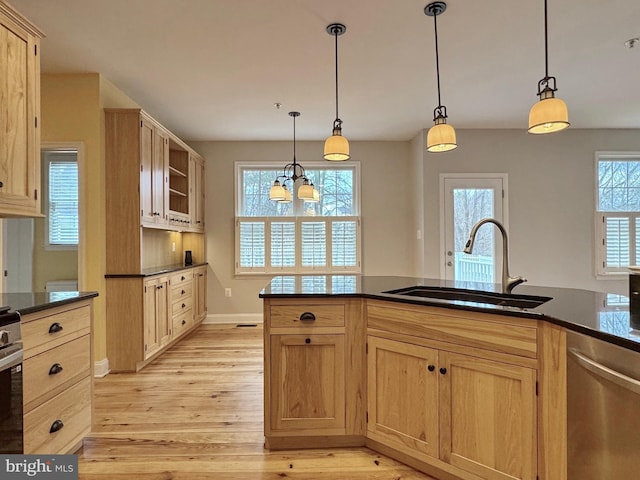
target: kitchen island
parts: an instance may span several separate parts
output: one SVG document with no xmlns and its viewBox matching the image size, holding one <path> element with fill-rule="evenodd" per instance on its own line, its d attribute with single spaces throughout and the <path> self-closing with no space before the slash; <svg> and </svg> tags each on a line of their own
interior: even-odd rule
<svg viewBox="0 0 640 480">
<path fill-rule="evenodd" d="M 562 480 L 567 478 L 566 329 L 576 330 L 637 351 L 640 345 L 630 327 L 624 297 L 573 289 L 518 286 L 513 295 L 540 298 L 542 303 L 534 309 L 461 300 L 411 296 L 401 293 L 412 287 L 493 293 L 500 292 L 499 285 L 456 283 L 440 280 L 404 277 L 307 276 L 299 277 L 276 277 L 259 295 L 264 299 L 265 341 L 265 442 L 269 449 L 366 445 L 441 479 L 525 479 Z"/>
</svg>

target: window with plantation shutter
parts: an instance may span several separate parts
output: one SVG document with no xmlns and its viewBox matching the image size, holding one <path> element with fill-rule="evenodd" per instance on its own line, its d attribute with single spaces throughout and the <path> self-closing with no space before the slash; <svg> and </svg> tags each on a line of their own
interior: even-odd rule
<svg viewBox="0 0 640 480">
<path fill-rule="evenodd" d="M 45 228 L 46 232 L 45 239 L 46 243 L 45 248 L 50 249 L 77 249 L 79 239 L 78 194 L 78 171 L 77 156 L 75 152 L 49 152 L 44 156 L 45 180 L 44 210 L 46 214 Z"/>
<path fill-rule="evenodd" d="M 360 273 L 360 222 L 358 206 L 359 165 L 355 162 L 339 166 L 329 165 L 325 162 L 305 162 L 306 174 L 320 192 L 320 200 L 316 202 L 305 202 L 294 197 L 291 203 L 280 203 L 269 200 L 269 190 L 277 175 L 283 173 L 278 168 L 269 164 L 249 162 L 237 162 L 236 167 L 237 186 L 236 193 L 236 274 L 291 274 Z M 302 276 L 306 282 L 318 282 L 320 277 Z"/>
<path fill-rule="evenodd" d="M 596 181 L 597 185 L 596 216 L 596 262 L 598 275 L 627 274 L 629 266 L 640 264 L 640 153 L 619 152 L 611 153 L 599 152 L 596 156 Z"/>
</svg>

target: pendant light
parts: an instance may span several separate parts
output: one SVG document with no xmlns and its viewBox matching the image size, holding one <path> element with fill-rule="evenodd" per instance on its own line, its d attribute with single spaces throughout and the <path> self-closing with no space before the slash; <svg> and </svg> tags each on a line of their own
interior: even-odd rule
<svg viewBox="0 0 640 480">
<path fill-rule="evenodd" d="M 434 121 L 435 125 L 429 129 L 427 136 L 427 143 L 426 147 L 429 152 L 444 152 L 457 148 L 456 135 L 454 128 L 446 122 L 447 115 L 445 106 L 443 106 L 441 100 L 439 70 L 439 57 L 437 27 L 437 23 L 436 18 L 446 10 L 446 2 L 435 1 L 425 6 L 424 13 L 428 16 L 432 16 L 434 20 L 435 46 L 438 98 L 438 105 L 434 110 Z"/>
<path fill-rule="evenodd" d="M 298 191 L 298 198 L 307 202 L 319 202 L 319 193 L 312 182 L 307 178 L 304 168 L 296 161 L 296 140 L 295 119 L 300 116 L 300 112 L 292 111 L 288 114 L 293 118 L 293 162 L 286 165 L 283 170 L 283 175 L 278 176 L 270 189 L 269 196 L 270 200 L 276 201 L 280 203 L 292 203 L 292 191 L 294 190 L 296 181 L 300 178 L 303 182 Z M 287 186 L 287 182 L 291 184 L 291 189 Z"/>
<path fill-rule="evenodd" d="M 342 136 L 342 131 L 341 129 L 342 121 L 339 117 L 338 110 L 338 37 L 346 32 L 346 26 L 339 23 L 334 23 L 327 26 L 326 32 L 335 37 L 335 79 L 336 117 L 333 124 L 333 130 L 332 135 L 325 141 L 324 152 L 324 159 L 331 161 L 344 161 L 350 158 L 348 139 Z"/>
<path fill-rule="evenodd" d="M 532 134 L 544 134 L 559 131 L 569 127 L 567 106 L 563 100 L 555 97 L 554 92 L 557 91 L 556 84 L 556 78 L 548 75 L 548 39 L 547 16 L 547 0 L 544 0 L 545 49 L 545 77 L 538 82 L 538 95 L 540 99 L 531 109 L 529 115 L 529 125 L 528 132 Z"/>
</svg>

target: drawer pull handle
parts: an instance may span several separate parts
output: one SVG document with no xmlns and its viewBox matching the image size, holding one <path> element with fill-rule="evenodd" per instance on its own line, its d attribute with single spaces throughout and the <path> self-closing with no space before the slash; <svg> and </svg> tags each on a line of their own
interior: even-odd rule
<svg viewBox="0 0 640 480">
<path fill-rule="evenodd" d="M 182 290 L 181 293 L 183 295 L 186 293 L 185 290 Z"/>
<path fill-rule="evenodd" d="M 63 371 L 63 367 L 58 363 L 56 363 L 52 365 L 49 371 L 49 375 L 55 375 Z"/>
<path fill-rule="evenodd" d="M 181 280 L 183 281 L 187 278 L 185 276 L 181 276 Z"/>
<path fill-rule="evenodd" d="M 50 334 L 57 333 L 63 330 L 63 326 L 59 323 L 57 321 L 50 326 L 49 331 Z"/>
<path fill-rule="evenodd" d="M 186 320 L 183 319 L 182 321 L 182 325 L 185 325 L 186 324 Z"/>
<path fill-rule="evenodd" d="M 184 308 L 186 307 L 186 303 L 185 305 L 183 302 L 181 307 Z"/>
<path fill-rule="evenodd" d="M 299 316 L 300 321 L 315 321 L 316 319 L 315 315 L 311 312 L 304 312 Z"/>
<path fill-rule="evenodd" d="M 427 369 L 428 369 L 429 372 L 433 372 L 435 370 L 435 366 L 433 365 L 428 365 Z"/>
<path fill-rule="evenodd" d="M 306 344 L 310 344 L 311 343 L 311 339 L 310 338 L 306 338 L 305 341 Z"/>
<path fill-rule="evenodd" d="M 443 367 L 439 369 L 440 373 L 443 375 L 445 375 L 447 373 L 447 369 Z"/>
<path fill-rule="evenodd" d="M 59 419 L 56 419 L 52 424 L 50 428 L 50 433 L 54 433 L 59 431 L 60 430 L 64 427 L 64 423 Z"/>
</svg>

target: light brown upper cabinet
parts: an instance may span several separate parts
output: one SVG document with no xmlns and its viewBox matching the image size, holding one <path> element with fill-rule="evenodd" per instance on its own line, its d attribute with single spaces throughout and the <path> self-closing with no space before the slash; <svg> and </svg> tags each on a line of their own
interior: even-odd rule
<svg viewBox="0 0 640 480">
<path fill-rule="evenodd" d="M 7 217 L 16 216 L 21 217 L 40 216 L 40 131 L 39 127 L 40 101 L 40 76 L 39 43 L 43 34 L 19 13 L 0 1 L 0 216 Z"/>
<path fill-rule="evenodd" d="M 105 109 L 105 134 L 106 142 L 105 165 L 107 251 L 107 274 L 139 273 L 142 266 L 142 227 L 187 232 L 204 232 L 204 228 L 196 228 L 192 220 L 191 205 L 198 204 L 192 193 L 190 157 L 201 158 L 183 142 L 140 109 Z"/>
</svg>

